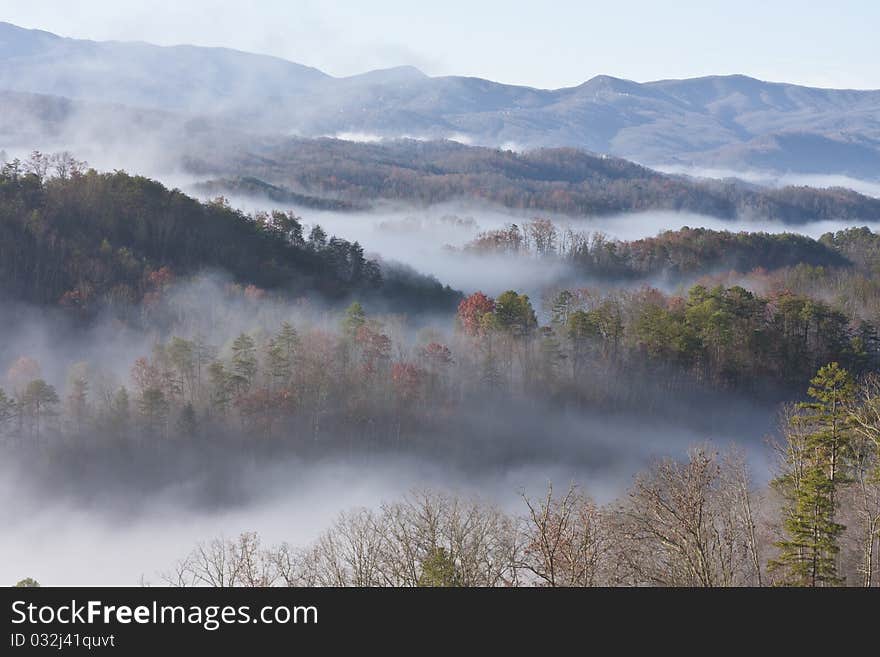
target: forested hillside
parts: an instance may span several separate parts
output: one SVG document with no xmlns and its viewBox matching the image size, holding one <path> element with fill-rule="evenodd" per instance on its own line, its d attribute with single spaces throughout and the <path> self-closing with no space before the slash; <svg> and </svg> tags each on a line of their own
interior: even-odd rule
<svg viewBox="0 0 880 657">
<path fill-rule="evenodd" d="M 880 219 L 880 201 L 846 189 L 797 187 L 762 189 L 736 181 L 705 181 L 663 174 L 622 159 L 600 156 L 570 148 L 544 149 L 520 153 L 511 151 L 468 146 L 448 141 L 426 142 L 411 140 L 377 143 L 358 143 L 329 139 L 285 139 L 250 145 L 250 153 L 220 160 L 208 155 L 187 157 L 187 169 L 204 177 L 232 178 L 214 181 L 212 189 L 261 191 L 253 180 L 245 186 L 235 176 L 251 177 L 293 192 L 352 202 L 388 200 L 430 204 L 463 199 L 495 203 L 510 208 L 589 216 L 649 210 L 683 211 L 725 218 L 750 217 L 796 224 L 822 220 L 872 221 Z"/>
<path fill-rule="evenodd" d="M 685 227 L 679 230 L 664 231 L 658 235 L 631 241 L 612 239 L 599 232 L 579 232 L 570 228 L 562 229 L 549 220 L 537 218 L 520 224 L 513 224 L 481 233 L 464 247 L 464 252 L 476 254 L 500 253 L 522 257 L 555 258 L 571 264 L 579 271 L 596 278 L 611 281 L 649 279 L 660 276 L 673 281 L 682 281 L 695 275 L 726 271 L 749 272 L 755 269 L 774 270 L 801 265 L 835 268 L 850 267 L 855 264 L 846 255 L 851 254 L 860 265 L 866 265 L 863 242 L 875 243 L 876 237 L 869 229 L 857 230 L 851 237 L 848 231 L 817 240 L 793 233 L 734 232 Z M 876 255 L 869 262 L 877 262 Z"/>
<path fill-rule="evenodd" d="M 740 408 L 738 390 L 770 399 L 807 397 L 808 401 L 783 407 L 778 472 L 770 488 L 754 486 L 744 454 L 733 449 L 722 454 L 709 445 L 694 446 L 683 461 L 661 458 L 635 476 L 625 496 L 602 507 L 574 490 L 530 502 L 524 523 L 483 507 L 431 495 L 416 506 L 347 512 L 313 545 L 262 550 L 253 534 L 200 546 L 166 578 L 174 585 L 219 584 L 268 587 L 272 583 L 322 585 L 685 585 L 689 586 L 875 584 L 876 560 L 878 408 L 877 349 L 865 339 L 871 330 L 825 304 L 794 294 L 759 296 L 739 287 L 695 287 L 683 298 L 651 290 L 605 295 L 593 290 L 565 291 L 553 301 L 553 321 L 540 327 L 529 297 L 510 290 L 494 299 L 477 292 L 461 303 L 453 333 L 401 337 L 391 318 L 367 314 L 357 302 L 333 318 L 335 326 L 300 319 L 246 333 L 171 337 L 132 362 L 124 379 L 107 376 L 108 362 L 78 362 L 70 368 L 64 388 L 43 379 L 38 361 L 22 355 L 7 371 L 8 394 L 0 390 L 0 438 L 28 457 L 28 473 L 60 493 L 85 495 L 77 477 L 124 497 L 187 479 L 187 486 L 207 486 L 212 500 L 240 501 L 233 477 L 242 464 L 339 454 L 386 457 L 396 454 L 466 462 L 473 469 L 541 462 L 557 450 L 570 460 L 607 459 L 638 446 L 599 441 L 588 414 L 619 411 L 648 420 L 638 440 L 648 442 L 667 419 L 683 413 L 695 423 L 719 413 L 719 404 Z M 584 561 L 576 567 L 556 550 L 540 551 L 543 540 L 573 541 L 565 554 Z M 423 531 L 432 522 L 432 538 L 405 551 L 393 549 Z M 695 537 L 680 549 L 670 546 L 663 532 Z M 367 569 L 357 568 L 361 547 L 378 556 Z M 472 570 L 471 556 L 489 559 L 487 568 Z M 216 481 L 188 481 L 206 468 Z M 705 564 L 695 567 L 693 557 L 706 549 Z M 249 313 L 258 314 L 261 299 L 250 299 Z M 235 313 L 224 309 L 219 318 L 221 328 Z M 179 309 L 182 317 L 195 311 L 189 303 Z M 800 477 L 811 477 L 819 486 L 804 486 Z M 572 412 L 580 422 L 565 425 Z M 540 567 L 552 562 L 554 575 Z"/>
<path fill-rule="evenodd" d="M 601 508 L 585 497 L 549 498 L 529 513 L 578 513 L 608 538 L 592 566 L 546 582 L 530 559 L 499 560 L 504 576 L 470 579 L 461 553 L 421 552 L 409 583 L 741 584 L 875 582 L 875 575 L 861 572 L 878 559 L 857 551 L 877 541 L 861 534 L 875 494 L 877 378 L 880 361 L 880 238 L 867 228 L 851 228 L 814 239 L 793 234 L 747 233 L 687 228 L 629 242 L 576 231 L 539 218 L 480 233 L 460 250 L 443 249 L 449 257 L 562 268 L 584 284 L 547 286 L 538 299 L 519 290 L 461 295 L 429 277 L 370 260 L 358 243 L 336 237 L 288 212 L 241 213 L 221 198 L 204 203 L 143 177 L 89 170 L 68 155 L 33 155 L 27 163 L 11 162 L 0 173 L 0 282 L 5 295 L 95 321 L 67 322 L 39 307 L 22 319 L 14 303 L 0 351 L 0 442 L 40 486 L 77 499 L 100 491 L 137 496 L 186 483 L 194 496 L 235 503 L 241 458 L 257 469 L 288 460 L 408 458 L 481 472 L 559 462 L 594 469 L 658 447 L 649 441 L 764 436 L 781 408 L 782 464 L 772 492 L 755 492 L 746 463 L 697 447 L 685 462 L 662 460 L 635 477 L 628 499 Z M 676 496 L 668 525 L 676 529 L 697 498 L 711 500 L 712 528 L 724 522 L 725 537 L 708 540 L 713 550 L 729 539 L 739 547 L 696 572 L 660 542 L 632 541 L 633 531 L 654 531 L 658 489 Z M 289 557 L 289 582 L 346 584 L 358 581 L 312 548 Z M 831 428 L 844 426 L 846 480 L 825 478 Z M 832 504 L 833 510 L 800 526 L 787 518 L 805 503 Z M 846 522 L 828 531 L 827 543 L 800 550 L 805 536 L 830 518 Z M 727 515 L 732 490 L 762 514 L 758 519 Z M 528 544 L 540 538 L 541 520 L 499 537 Z M 825 489 L 815 494 L 791 482 L 804 466 Z M 192 583 L 202 576 L 192 560 L 183 561 L 173 583 Z M 347 310 L 306 302 L 301 297 L 346 302 Z M 824 562 L 805 571 L 801 555 L 812 552 Z M 101 309 L 134 309 L 112 315 L 109 333 Z M 398 310 L 432 310 L 417 319 Z M 281 559 L 282 552 L 261 552 L 262 558 Z M 628 439 L 621 422 L 638 427 Z M 804 444 L 822 446 L 805 457 Z M 851 427 L 865 422 L 864 437 Z M 285 576 L 267 568 L 273 582 Z"/>
<path fill-rule="evenodd" d="M 365 296 L 385 296 L 386 285 L 413 302 L 426 295 L 426 303 L 453 308 L 458 295 L 435 281 L 412 274 L 388 271 L 385 279 L 378 263 L 365 257 L 361 245 L 327 234 L 318 224 L 308 228 L 293 213 L 273 212 L 249 216 L 228 206 L 222 198 L 205 204 L 149 179 L 120 172 L 103 173 L 87 170 L 67 156 L 51 158 L 37 154 L 26 167 L 17 162 L 7 164 L 0 173 L 0 292 L 9 297 L 44 304 L 57 304 L 89 311 L 108 304 L 135 304 L 149 299 L 176 278 L 210 270 L 229 275 L 234 282 L 293 295 L 318 294 L 328 298 L 342 298 L 356 291 Z"/>
</svg>

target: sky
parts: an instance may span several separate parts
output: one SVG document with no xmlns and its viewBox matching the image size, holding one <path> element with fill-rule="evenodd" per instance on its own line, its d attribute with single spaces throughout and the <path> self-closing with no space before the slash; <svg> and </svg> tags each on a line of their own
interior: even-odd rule
<svg viewBox="0 0 880 657">
<path fill-rule="evenodd" d="M 441 2 L 415 2 L 408 0 L 333 1 L 291 0 L 140 0 L 40 0 L 36 2 L 0 0 L 0 20 L 74 37 L 101 40 L 140 40 L 163 45 L 187 44 L 228 47 L 278 56 L 340 76 L 399 65 L 414 65 L 430 75 L 472 75 L 509 83 L 551 88 L 576 85 L 601 73 L 639 81 L 739 73 L 763 79 L 837 88 L 880 88 L 880 40 L 875 27 L 880 23 L 880 3 L 875 0 L 816 1 L 812 0 L 678 0 L 671 2 L 639 0 L 546 0 L 542 2 L 511 0 L 445 0 Z"/>
</svg>

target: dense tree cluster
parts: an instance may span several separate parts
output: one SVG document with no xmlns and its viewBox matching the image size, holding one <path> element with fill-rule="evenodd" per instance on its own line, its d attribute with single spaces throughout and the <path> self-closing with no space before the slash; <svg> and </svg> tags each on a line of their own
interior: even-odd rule
<svg viewBox="0 0 880 657">
<path fill-rule="evenodd" d="M 202 204 L 177 190 L 169 190 L 153 180 L 120 172 L 102 173 L 87 169 L 69 157 L 53 158 L 36 153 L 25 163 L 14 161 L 5 165 L 0 174 L 0 288 L 6 296 L 44 304 L 60 304 L 87 312 L 103 307 L 150 301 L 172 276 L 186 276 L 208 269 L 223 271 L 241 284 L 299 295 L 318 293 L 335 299 L 355 292 L 384 294 L 382 273 L 377 263 L 365 257 L 361 245 L 328 234 L 318 225 L 307 232 L 300 218 L 288 212 L 257 213 L 251 217 L 229 207 L 222 199 Z M 456 302 L 456 294 L 432 280 L 412 274 L 393 274 L 395 292 L 416 296 L 427 290 L 446 305 Z"/>
<path fill-rule="evenodd" d="M 877 272 L 880 265 L 880 235 L 873 233 L 868 227 L 852 227 L 832 233 L 827 233 L 821 236 L 820 242 L 829 246 L 852 262 L 857 264 L 861 268 L 873 273 Z"/>
<path fill-rule="evenodd" d="M 737 286 L 708 288 L 698 285 L 691 288 L 686 297 L 660 295 L 651 289 L 613 294 L 600 299 L 588 293 L 582 299 L 565 292 L 556 297 L 555 304 L 563 334 L 578 352 L 599 353 L 606 358 L 626 359 L 628 368 L 660 364 L 686 371 L 702 382 L 761 390 L 768 383 L 786 386 L 799 385 L 820 365 L 831 360 L 839 360 L 855 370 L 862 371 L 877 364 L 878 348 L 876 327 L 864 322 L 854 322 L 822 302 L 783 291 L 763 297 Z"/>
<path fill-rule="evenodd" d="M 53 436 L 113 436 L 113 441 L 136 444 L 245 434 L 298 447 L 304 445 L 407 446 L 448 432 L 471 411 L 473 399 L 512 400 L 518 405 L 545 404 L 612 410 L 643 409 L 648 389 L 683 395 L 701 389 L 734 391 L 781 400 L 795 394 L 821 365 L 834 360 L 857 374 L 877 367 L 878 344 L 873 325 L 852 320 L 824 303 L 790 293 L 759 296 L 741 287 L 693 286 L 685 297 L 669 296 L 650 288 L 609 292 L 589 289 L 564 290 L 549 300 L 550 321 L 542 326 L 528 296 L 510 290 L 494 298 L 478 292 L 461 301 L 453 334 L 429 328 L 413 336 L 400 316 L 370 316 L 358 302 L 351 305 L 335 326 L 317 318 L 285 319 L 284 309 L 269 303 L 255 287 L 222 303 L 243 305 L 233 312 L 282 318 L 266 328 L 229 335 L 215 344 L 206 339 L 189 313 L 207 293 L 197 288 L 166 292 L 150 310 L 150 318 L 175 317 L 179 326 L 195 327 L 190 335 L 155 334 L 153 350 L 134 361 L 125 380 L 106 371 L 102 362 L 82 362 L 71 367 L 66 381 L 46 381 L 38 362 L 25 353 L 7 370 L 5 392 L 0 391 L 0 433 L 18 444 L 53 442 Z M 224 325 L 223 309 L 210 305 L 210 321 Z"/>
<path fill-rule="evenodd" d="M 880 218 L 880 201 L 847 190 L 788 187 L 777 190 L 763 190 L 735 181 L 704 181 L 663 174 L 617 158 L 595 155 L 574 149 L 544 149 L 523 153 L 463 145 L 452 142 L 424 142 L 411 140 L 366 144 L 327 139 L 311 140 L 293 139 L 264 146 L 257 157 L 228 158 L 222 162 L 194 160 L 189 166 L 200 175 L 216 173 L 229 177 L 252 177 L 304 194 L 359 203 L 382 199 L 431 204 L 461 199 L 486 201 L 517 209 L 557 212 L 572 215 L 599 215 L 648 210 L 686 211 L 724 218 L 747 216 L 793 223 L 835 219 L 868 221 Z"/>
<path fill-rule="evenodd" d="M 880 282 L 876 274 L 880 265 L 878 246 L 878 236 L 867 228 L 850 228 L 836 233 L 823 235 L 819 241 L 846 257 L 850 264 L 841 267 L 830 264 L 808 264 L 804 262 L 789 267 L 775 268 L 758 268 L 754 270 L 726 271 L 701 276 L 695 280 L 707 287 L 740 285 L 769 294 L 789 293 L 822 301 L 832 309 L 849 317 L 853 323 L 863 322 L 876 323 L 880 320 Z"/>
<path fill-rule="evenodd" d="M 561 229 L 548 220 L 537 218 L 521 225 L 514 224 L 482 233 L 463 247 L 466 253 L 499 253 L 547 258 L 559 258 L 576 266 L 579 271 L 599 279 L 616 280 L 635 280 L 663 276 L 675 279 L 682 279 L 716 271 L 750 272 L 755 269 L 780 269 L 801 264 L 829 268 L 851 267 L 853 263 L 848 256 L 856 251 L 855 240 L 848 240 L 849 248 L 843 249 L 843 232 L 836 242 L 829 238 L 818 241 L 805 236 L 791 233 L 733 232 L 691 227 L 661 232 L 658 236 L 629 241 L 611 239 L 599 232 L 585 233 L 568 228 Z M 867 229 L 857 229 L 865 240 L 876 237 Z M 872 263 L 880 261 L 868 255 L 860 257 L 859 264 L 869 258 Z"/>
</svg>

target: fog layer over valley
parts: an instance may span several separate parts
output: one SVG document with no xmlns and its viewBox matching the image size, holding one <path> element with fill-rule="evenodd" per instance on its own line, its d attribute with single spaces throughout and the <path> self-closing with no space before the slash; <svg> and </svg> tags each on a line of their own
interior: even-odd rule
<svg viewBox="0 0 880 657">
<path fill-rule="evenodd" d="M 73 41 L 0 23 L 0 523 L 0 583 L 32 576 L 44 584 L 214 583 L 194 576 L 193 545 L 254 546 L 254 531 L 268 548 L 258 559 L 295 556 L 297 577 L 278 574 L 266 583 L 473 585 L 458 537 L 424 540 L 409 574 L 362 579 L 316 573 L 340 540 L 373 536 L 386 550 L 433 512 L 452 528 L 490 525 L 509 571 L 488 584 L 558 583 L 543 573 L 534 527 L 565 532 L 565 584 L 742 584 L 826 582 L 876 584 L 880 570 L 878 470 L 880 437 L 880 192 L 876 121 L 879 93 L 811 89 L 733 76 L 639 84 L 602 75 L 570 89 L 539 90 L 459 77 L 431 78 L 410 67 L 339 79 L 290 62 L 229 51 Z M 829 494 L 848 530 L 824 527 L 842 548 L 814 547 L 826 570 L 804 573 L 797 523 L 805 495 L 802 480 Z M 693 536 L 711 542 L 719 567 L 691 568 Z M 422 506 L 398 501 L 425 488 L 451 496 Z"/>
<path fill-rule="evenodd" d="M 502 230 L 512 225 L 524 227 L 538 217 L 551 220 L 562 240 L 567 231 L 579 234 L 602 236 L 610 240 L 631 241 L 654 237 L 666 231 L 676 231 L 684 227 L 699 227 L 717 231 L 742 232 L 795 233 L 817 239 L 825 234 L 844 230 L 855 224 L 846 220 L 819 221 L 793 226 L 780 222 L 741 217 L 727 220 L 711 216 L 677 212 L 641 212 L 598 217 L 574 218 L 547 212 L 516 212 L 495 206 L 460 203 L 447 203 L 427 208 L 388 204 L 368 212 L 333 212 L 293 206 L 306 223 L 316 222 L 336 234 L 362 245 L 368 253 L 390 262 L 398 262 L 466 293 L 482 291 L 495 296 L 508 289 L 523 290 L 533 299 L 540 299 L 545 291 L 568 287 L 654 284 L 672 290 L 683 281 L 653 277 L 632 281 L 601 280 L 561 259 L 519 256 L 502 251 L 476 252 L 465 248 L 483 233 Z M 230 203 L 247 211 L 266 210 L 276 205 L 271 201 L 231 196 Z M 867 221 L 856 223 L 877 232 L 880 222 Z M 697 275 L 710 274 L 713 265 L 710 261 Z M 719 261 L 716 271 L 723 272 L 726 265 Z"/>
<path fill-rule="evenodd" d="M 657 455 L 679 455 L 691 444 L 709 441 L 720 447 L 734 441 L 746 446 L 761 478 L 766 477 L 762 439 L 775 423 L 776 406 L 738 395 L 692 392 L 670 398 L 661 384 L 637 383 L 595 370 L 595 385 L 605 390 L 591 408 L 565 407 L 553 402 L 477 382 L 468 394 L 445 388 L 468 371 L 469 339 L 455 338 L 452 318 L 445 314 L 408 323 L 396 316 L 369 316 L 363 326 L 388 334 L 394 341 L 387 354 L 370 355 L 364 328 L 350 356 L 308 354 L 352 318 L 333 305 L 292 303 L 279 298 L 244 296 L 230 288 L 229 278 L 218 276 L 172 285 L 141 322 L 127 328 L 110 312 L 84 327 L 62 310 L 7 303 L 0 335 L 1 388 L 24 401 L 28 380 L 44 380 L 56 389 L 60 401 L 39 417 L 30 412 L 3 422 L 2 520 L 7 528 L 0 548 L 5 556 L 0 576 L 14 581 L 23 571 L 49 584 L 134 584 L 142 577 L 152 582 L 199 539 L 256 530 L 268 542 L 309 543 L 343 509 L 389 502 L 418 487 L 460 491 L 516 510 L 521 492 L 539 495 L 548 482 L 577 483 L 602 502 L 620 495 L 634 474 Z M 309 413 L 309 374 L 305 374 L 291 416 L 284 410 L 270 429 L 259 418 L 271 408 L 253 411 L 230 405 L 228 422 L 218 423 L 215 390 L 206 378 L 200 393 L 187 365 L 165 360 L 183 347 L 172 336 L 212 346 L 218 359 L 235 359 L 235 336 L 254 335 L 260 377 L 269 376 L 271 338 L 284 320 L 296 327 L 303 351 L 297 368 L 327 367 L 333 371 L 322 413 L 327 427 L 317 434 L 310 420 L 303 424 L 294 418 Z M 383 419 L 383 401 L 362 399 L 356 383 L 343 383 L 351 376 L 371 378 L 395 363 L 420 362 L 418 352 L 435 339 L 453 346 L 448 383 L 419 383 L 442 387 L 418 393 L 419 418 L 402 416 Z M 145 404 L 151 394 L 141 376 L 171 377 L 156 384 L 167 396 L 159 427 Z M 354 420 L 363 413 L 388 427 L 390 434 L 350 427 L 348 413 Z M 120 389 L 129 390 L 125 416 L 117 415 Z M 189 399 L 198 409 L 190 424 L 185 419 Z M 356 358 L 342 371 L 337 358 Z M 696 402 L 703 411 L 697 417 L 690 410 Z M 441 407 L 455 403 L 452 417 Z"/>
<path fill-rule="evenodd" d="M 803 399 L 811 377 L 826 363 L 837 362 L 856 377 L 871 373 L 880 359 L 880 290 L 870 277 L 880 252 L 880 237 L 868 228 L 843 230 L 847 221 L 792 224 L 657 211 L 580 217 L 461 202 L 421 205 L 384 201 L 333 211 L 244 196 L 198 201 L 142 177 L 90 170 L 70 155 L 38 155 L 5 165 L 0 178 L 3 320 L 0 326 L 0 432 L 2 443 L 2 577 L 14 582 L 27 574 L 49 584 L 154 582 L 198 541 L 256 531 L 268 543 L 310 544 L 344 509 L 391 503 L 418 487 L 478 496 L 512 514 L 521 512 L 520 493 L 539 498 L 549 481 L 562 488 L 573 482 L 600 504 L 627 500 L 633 480 L 662 456 L 681 460 L 692 445 L 742 448 L 754 485 L 763 489 L 774 474 L 766 439 L 787 427 L 782 404 Z"/>
</svg>

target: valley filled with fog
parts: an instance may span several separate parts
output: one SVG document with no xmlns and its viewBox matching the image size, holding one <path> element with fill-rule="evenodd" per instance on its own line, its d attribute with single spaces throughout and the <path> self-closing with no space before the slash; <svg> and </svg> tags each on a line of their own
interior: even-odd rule
<svg viewBox="0 0 880 657">
<path fill-rule="evenodd" d="M 562 287 L 584 287 L 596 284 L 596 280 L 580 274 L 564 263 L 535 258 L 468 252 L 463 248 L 481 233 L 501 229 L 512 224 L 522 225 L 538 216 L 550 219 L 562 233 L 568 229 L 583 233 L 599 233 L 611 239 L 630 241 L 653 237 L 665 231 L 676 231 L 684 227 L 736 232 L 796 233 L 814 238 L 854 226 L 865 226 L 876 231 L 880 223 L 869 221 L 854 224 L 844 220 L 819 221 L 794 226 L 780 222 L 741 217 L 730 220 L 688 213 L 652 211 L 590 218 L 576 218 L 544 212 L 514 212 L 498 207 L 450 203 L 426 208 L 390 206 L 365 213 L 336 213 L 303 208 L 294 208 L 307 224 L 314 222 L 347 239 L 359 242 L 367 251 L 386 260 L 399 262 L 467 293 L 481 290 L 494 296 L 508 289 L 526 290 L 532 299 L 540 299 L 543 291 Z M 229 202 L 245 211 L 268 210 L 273 207 L 271 202 L 232 197 Z M 651 283 L 669 287 L 661 279 Z"/>
<path fill-rule="evenodd" d="M 227 49 L 79 40 L 0 22 L 0 524 L 0 584 L 32 578 L 44 585 L 267 585 L 399 586 L 880 584 L 880 256 L 880 91 L 811 88 L 734 75 L 640 82 L 604 75 L 562 89 L 539 89 L 462 76 L 429 76 L 410 66 L 339 77 L 294 62 Z M 829 543 L 813 542 L 813 571 L 804 570 L 804 541 L 824 532 Z"/>
<path fill-rule="evenodd" d="M 101 424 L 52 437 L 61 426 L 47 415 L 41 444 L 9 452 L 0 467 L 3 533 L 0 550 L 7 557 L 0 568 L 0 577 L 13 580 L 23 571 L 54 585 L 163 583 L 169 568 L 194 545 L 209 538 L 256 532 L 266 541 L 308 545 L 345 509 L 377 508 L 419 490 L 449 491 L 520 513 L 523 494 L 540 497 L 548 485 L 576 485 L 602 503 L 623 495 L 634 474 L 660 456 L 677 457 L 694 444 L 710 444 L 720 449 L 735 444 L 744 448 L 760 482 L 770 476 L 764 458 L 766 436 L 776 430 L 776 404 L 694 390 L 669 400 L 661 387 L 597 372 L 595 383 L 613 398 L 635 394 L 639 405 L 578 410 L 537 402 L 516 405 L 502 398 L 463 398 L 456 428 L 409 443 L 357 448 L 346 436 L 322 436 L 321 443 L 281 449 L 253 436 L 250 421 L 224 429 L 204 429 L 196 443 L 184 437 L 170 417 L 162 451 L 155 453 L 141 437 L 125 446 L 114 431 Z M 336 330 L 339 308 L 319 303 L 257 302 L 228 297 L 229 278 L 219 273 L 167 292 L 169 302 L 182 309 L 183 322 L 162 329 L 127 329 L 107 315 L 85 330 L 76 327 L 58 310 L 47 311 L 24 304 L 6 304 L 8 321 L 0 332 L 5 389 L 18 390 L 21 368 L 66 390 L 79 375 L 88 379 L 89 407 L 96 411 L 122 386 L 130 386 L 134 364 L 170 335 L 198 336 L 228 354 L 231 337 L 243 333 L 264 337 L 285 319 L 297 326 Z M 510 256 L 480 262 L 476 257 L 435 250 L 435 274 L 454 273 L 463 259 L 473 262 L 469 275 L 497 281 L 497 288 L 541 289 L 542 282 Z M 412 353 L 424 338 L 453 340 L 455 324 L 446 313 L 424 313 L 408 319 L 398 315 L 377 316 L 395 340 L 395 352 Z M 406 246 L 395 248 L 393 235 L 383 256 L 406 258 Z M 552 286 L 574 279 L 560 274 L 545 280 Z M 406 232 L 397 244 L 425 244 Z"/>
<path fill-rule="evenodd" d="M 520 511 L 522 493 L 539 496 L 548 483 L 576 484 L 599 501 L 608 502 L 623 494 L 635 473 L 660 456 L 679 457 L 690 445 L 708 443 L 719 448 L 735 443 L 745 448 L 760 483 L 769 479 L 765 439 L 777 431 L 777 404 L 723 394 L 667 399 L 658 391 L 646 394 L 656 400 L 639 410 L 554 410 L 548 407 L 489 409 L 478 402 L 468 411 L 467 432 L 451 437 L 449 446 L 363 453 L 339 450 L 302 457 L 221 450 L 178 455 L 178 468 L 120 458 L 102 463 L 98 452 L 88 468 L 73 461 L 31 469 L 26 462 L 6 461 L 3 476 L 4 565 L 0 575 L 10 581 L 24 571 L 51 584 L 105 584 L 161 583 L 161 574 L 194 544 L 207 538 L 256 531 L 266 540 L 305 544 L 315 539 L 343 509 L 378 506 L 416 489 L 452 490 L 495 503 L 512 512 Z M 567 288 L 636 289 L 649 284 L 674 294 L 684 283 L 667 277 L 614 281 L 584 274 L 566 260 L 525 254 L 471 252 L 465 247 L 482 233 L 529 222 L 535 215 L 453 202 L 425 209 L 390 204 L 367 212 L 331 212 L 294 207 L 307 229 L 317 223 L 330 233 L 362 244 L 368 257 L 404 265 L 469 294 L 480 291 L 494 297 L 511 288 L 528 294 L 541 321 L 550 321 L 549 293 Z M 11 319 L 2 331 L 2 361 L 5 372 L 23 355 L 39 363 L 41 375 L 49 381 L 65 381 L 78 363 L 97 369 L 89 393 L 96 398 L 127 382 L 132 362 L 151 351 L 155 341 L 175 330 L 126 329 L 107 315 L 84 333 L 73 334 L 57 310 L 48 312 L 25 304 L 6 307 Z M 339 305 L 309 304 L 307 309 L 281 301 L 256 313 L 246 303 L 232 303 L 223 294 L 229 279 L 218 271 L 209 280 L 174 291 L 191 315 L 181 329 L 190 337 L 198 333 L 223 349 L 237 333 L 266 334 L 281 318 L 334 327 Z M 611 239 L 636 240 L 685 226 L 734 231 L 791 232 L 790 225 L 742 219 L 732 221 L 683 213 L 646 212 L 597 218 L 552 217 L 559 229 L 605 234 Z M 404 345 L 414 345 L 420 331 L 451 335 L 455 329 L 451 316 L 440 312 L 415 315 L 396 328 Z M 229 203 L 247 213 L 274 209 L 272 201 L 231 197 Z M 798 226 L 793 230 L 815 237 L 847 227 L 843 223 L 823 222 Z M 597 383 L 610 388 L 626 388 L 632 383 L 623 378 Z"/>
</svg>

